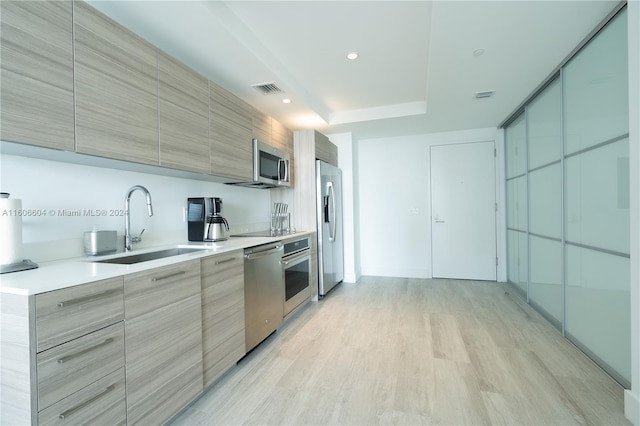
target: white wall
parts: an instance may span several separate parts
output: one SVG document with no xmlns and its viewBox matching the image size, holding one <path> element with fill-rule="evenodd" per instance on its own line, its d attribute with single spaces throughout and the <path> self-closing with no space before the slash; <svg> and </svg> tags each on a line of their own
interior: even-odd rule
<svg viewBox="0 0 640 426">
<path fill-rule="evenodd" d="M 326 136 L 338 147 L 338 165 L 342 172 L 343 202 L 343 208 L 344 260 L 344 282 L 356 282 L 361 275 L 361 271 L 359 251 L 356 248 L 356 222 L 354 212 L 354 153 L 352 135 L 351 133 L 341 133 L 339 134 L 330 134 Z"/>
<path fill-rule="evenodd" d="M 137 184 L 145 186 L 151 193 L 155 216 L 147 217 L 144 195 L 140 192 L 134 192 L 131 202 L 131 232 L 138 233 L 144 228 L 143 242 L 134 248 L 140 248 L 158 244 L 182 243 L 187 241 L 185 210 L 187 197 L 214 196 L 223 198 L 224 215 L 230 223 L 232 232 L 242 232 L 269 227 L 269 217 L 270 191 L 237 187 L 216 183 L 74 164 L 3 154 L 0 158 L 0 191 L 11 193 L 11 198 L 21 198 L 23 210 L 43 210 L 47 216 L 23 217 L 23 253 L 25 257 L 37 262 L 83 255 L 82 234 L 96 226 L 103 230 L 112 229 L 123 235 L 125 218 L 116 211 L 116 216 L 94 217 L 84 215 L 84 210 L 120 210 L 124 208 L 124 198 L 129 188 Z M 81 216 L 64 216 L 59 213 L 63 210 L 81 211 Z"/>
<path fill-rule="evenodd" d="M 625 416 L 636 425 L 640 426 L 640 122 L 640 1 L 628 1 L 628 33 L 629 87 L 629 104 L 630 188 L 630 209 L 631 219 L 630 223 L 631 243 L 631 281 L 630 286 L 631 320 L 631 377 L 632 389 L 625 391 Z"/>
<path fill-rule="evenodd" d="M 362 274 L 367 275 L 431 278 L 431 269 L 430 198 L 429 147 L 433 145 L 494 140 L 498 137 L 496 128 L 388 138 L 361 140 L 357 142 L 357 182 L 356 208 L 359 227 Z M 497 167 L 498 171 L 496 182 L 500 182 L 502 167 Z M 503 200 L 504 196 L 497 193 L 497 200 Z M 496 229 L 503 227 L 500 221 Z"/>
</svg>

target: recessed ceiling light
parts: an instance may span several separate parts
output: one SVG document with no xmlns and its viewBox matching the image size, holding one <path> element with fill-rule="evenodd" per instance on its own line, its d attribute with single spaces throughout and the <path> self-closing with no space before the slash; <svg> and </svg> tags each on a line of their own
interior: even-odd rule
<svg viewBox="0 0 640 426">
<path fill-rule="evenodd" d="M 357 52 L 351 52 L 347 54 L 347 58 L 350 60 L 354 60 L 358 58 L 358 56 L 359 56 Z"/>
<path fill-rule="evenodd" d="M 485 52 L 485 50 L 483 49 L 477 49 L 473 51 L 473 56 L 480 56 L 484 54 Z"/>
<path fill-rule="evenodd" d="M 281 101 L 285 104 L 290 104 L 292 102 L 291 99 L 287 98 L 285 98 Z"/>
</svg>

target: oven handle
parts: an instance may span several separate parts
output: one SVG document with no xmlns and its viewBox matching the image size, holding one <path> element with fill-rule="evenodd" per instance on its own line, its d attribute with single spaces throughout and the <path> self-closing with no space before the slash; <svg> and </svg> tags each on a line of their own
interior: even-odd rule
<svg viewBox="0 0 640 426">
<path fill-rule="evenodd" d="M 283 246 L 281 245 L 276 245 L 276 246 L 267 250 L 255 252 L 251 254 L 248 254 L 244 255 L 245 260 L 252 260 L 263 257 L 272 255 L 277 253 L 283 251 Z"/>
<path fill-rule="evenodd" d="M 298 263 L 300 263 L 297 261 L 303 260 L 306 258 L 310 258 L 310 251 L 309 249 L 301 252 L 299 254 L 292 257 L 281 260 L 281 264 L 286 267 L 287 266 L 293 266 L 293 264 Z"/>
</svg>

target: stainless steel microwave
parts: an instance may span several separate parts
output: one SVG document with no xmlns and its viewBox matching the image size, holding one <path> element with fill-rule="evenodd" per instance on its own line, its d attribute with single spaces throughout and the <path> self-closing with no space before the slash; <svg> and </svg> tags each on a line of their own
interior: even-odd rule
<svg viewBox="0 0 640 426">
<path fill-rule="evenodd" d="M 229 183 L 233 185 L 260 188 L 290 187 L 290 155 L 282 150 L 253 138 L 253 181 L 249 182 L 241 182 Z"/>
<path fill-rule="evenodd" d="M 290 176 L 289 172 L 290 158 L 289 154 L 279 149 L 253 138 L 253 162 L 254 182 L 257 182 L 274 187 L 290 187 Z"/>
</svg>

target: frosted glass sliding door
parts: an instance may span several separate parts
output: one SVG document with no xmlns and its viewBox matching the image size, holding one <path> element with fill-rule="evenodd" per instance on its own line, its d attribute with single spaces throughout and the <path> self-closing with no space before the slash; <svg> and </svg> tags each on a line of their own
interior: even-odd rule
<svg viewBox="0 0 640 426">
<path fill-rule="evenodd" d="M 563 310 L 562 277 L 562 155 L 561 87 L 560 79 L 557 78 L 526 107 L 529 180 L 529 229 L 530 271 L 529 300 L 553 323 L 561 329 Z"/>
<path fill-rule="evenodd" d="M 528 273 L 528 251 L 527 228 L 528 219 L 527 186 L 526 124 L 523 114 L 506 129 L 505 136 L 506 159 L 507 223 L 507 271 L 508 281 L 515 285 L 525 297 L 527 293 Z"/>
<path fill-rule="evenodd" d="M 625 5 L 617 14 L 560 69 L 559 73 L 526 103 L 522 112 L 514 114 L 505 128 L 507 239 L 507 276 L 511 286 L 565 335 L 620 383 L 628 387 L 631 379 L 630 322 L 630 190 L 628 115 L 627 17 Z"/>
<path fill-rule="evenodd" d="M 567 301 L 566 308 L 566 335 L 595 358 L 609 373 L 622 383 L 628 383 L 631 377 L 630 318 L 630 297 L 629 293 L 630 271 L 629 258 L 608 254 L 600 251 L 567 245 L 566 250 Z"/>
<path fill-rule="evenodd" d="M 621 382 L 628 382 L 631 376 L 630 345 L 630 243 L 628 109 L 627 14 L 624 10 L 590 42 L 564 69 L 565 163 L 565 187 L 566 293 L 565 330 L 568 337 L 573 340 Z"/>
</svg>

